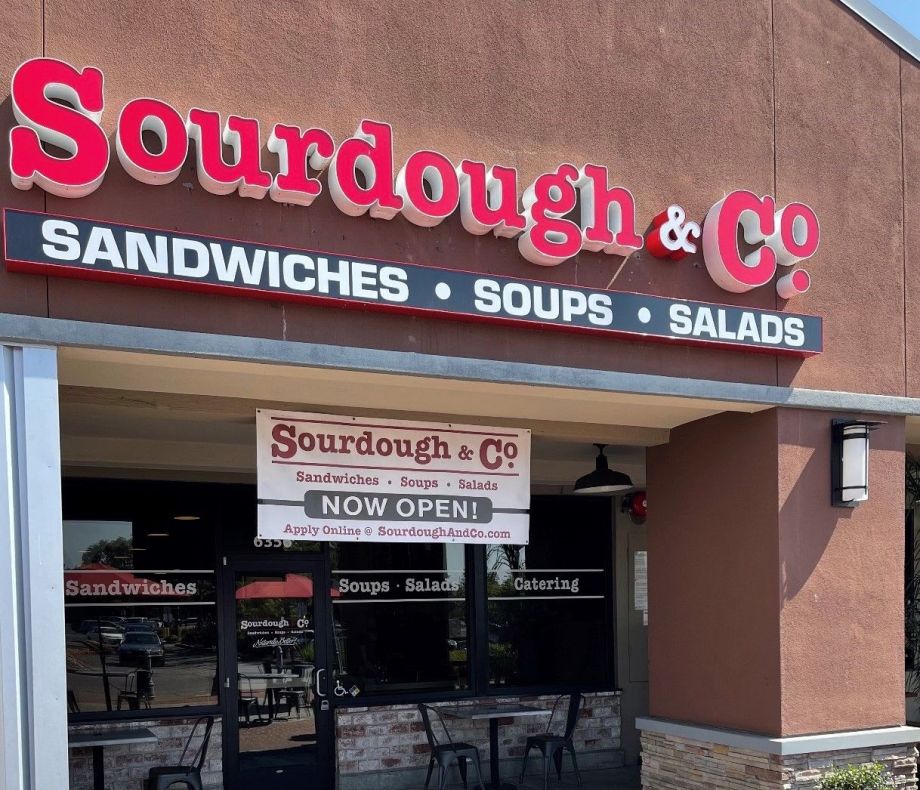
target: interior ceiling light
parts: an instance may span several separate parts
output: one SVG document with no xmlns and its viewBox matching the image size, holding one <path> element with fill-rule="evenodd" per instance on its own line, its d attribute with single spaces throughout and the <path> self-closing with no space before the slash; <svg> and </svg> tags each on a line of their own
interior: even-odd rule
<svg viewBox="0 0 920 790">
<path fill-rule="evenodd" d="M 595 469 L 577 480 L 574 487 L 574 494 L 611 494 L 625 491 L 633 488 L 633 482 L 627 474 L 609 469 L 608 462 L 604 452 L 606 444 L 594 444 L 598 449 L 598 455 L 595 461 Z"/>
<path fill-rule="evenodd" d="M 178 521 L 185 521 L 189 522 L 194 521 L 199 521 L 201 517 L 196 515 L 178 515 L 173 517 L 173 520 Z"/>
</svg>

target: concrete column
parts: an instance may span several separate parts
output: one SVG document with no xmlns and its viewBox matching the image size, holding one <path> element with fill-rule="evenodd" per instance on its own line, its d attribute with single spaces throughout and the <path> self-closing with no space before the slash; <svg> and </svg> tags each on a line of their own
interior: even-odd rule
<svg viewBox="0 0 920 790">
<path fill-rule="evenodd" d="M 776 741 L 803 735 L 872 731 L 878 745 L 878 729 L 893 728 L 891 744 L 920 739 L 897 728 L 904 724 L 903 596 L 904 513 L 904 422 L 894 417 L 871 436 L 869 501 L 852 510 L 830 506 L 831 419 L 838 415 L 809 410 L 775 409 L 747 415 L 721 414 L 672 430 L 670 442 L 648 452 L 649 646 L 650 718 L 659 721 L 682 722 L 700 727 L 700 741 L 716 743 L 712 728 L 762 736 L 763 753 L 771 753 Z M 863 748 L 859 735 L 845 742 L 850 750 Z"/>
<path fill-rule="evenodd" d="M 56 349 L 2 345 L 0 349 L 0 624 L 0 789 L 5 790 L 60 790 L 68 786 L 67 716 L 63 592 L 63 536 L 62 532 L 60 443 Z"/>
</svg>

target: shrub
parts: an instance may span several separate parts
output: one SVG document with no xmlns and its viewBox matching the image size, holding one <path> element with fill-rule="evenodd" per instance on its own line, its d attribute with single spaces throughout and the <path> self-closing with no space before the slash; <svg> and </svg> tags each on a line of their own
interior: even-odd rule
<svg viewBox="0 0 920 790">
<path fill-rule="evenodd" d="M 888 780 L 884 767 L 879 764 L 868 764 L 856 766 L 849 766 L 842 768 L 836 768 L 821 778 L 818 790 L 882 790 L 891 786 Z"/>
</svg>

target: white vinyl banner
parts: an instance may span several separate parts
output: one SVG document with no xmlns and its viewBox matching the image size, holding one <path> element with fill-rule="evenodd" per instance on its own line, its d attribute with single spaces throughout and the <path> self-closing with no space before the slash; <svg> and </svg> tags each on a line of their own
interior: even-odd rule
<svg viewBox="0 0 920 790">
<path fill-rule="evenodd" d="M 257 410 L 258 538 L 277 540 L 528 544 L 529 523 L 531 434 L 529 430 L 261 410 Z"/>
</svg>

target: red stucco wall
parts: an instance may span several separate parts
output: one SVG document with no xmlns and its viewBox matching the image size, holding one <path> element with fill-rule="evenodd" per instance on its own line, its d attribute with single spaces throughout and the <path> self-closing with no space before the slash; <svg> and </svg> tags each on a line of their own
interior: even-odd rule
<svg viewBox="0 0 920 790">
<path fill-rule="evenodd" d="M 636 196 L 641 228 L 670 201 L 680 201 L 696 219 L 728 190 L 741 187 L 812 203 L 823 225 L 822 247 L 808 266 L 814 289 L 788 306 L 825 317 L 826 353 L 806 361 L 430 320 L 35 277 L 0 272 L 0 310 L 110 322 L 762 383 L 902 394 L 913 376 L 905 375 L 904 268 L 920 237 L 902 229 L 902 200 L 909 215 L 917 202 L 916 188 L 902 189 L 901 148 L 909 174 L 920 152 L 909 133 L 920 120 L 920 67 L 834 0 L 739 0 L 727 14 L 723 2 L 637 0 L 628 4 L 538 3 L 391 4 L 382 15 L 350 0 L 329 4 L 163 3 L 80 3 L 69 0 L 29 1 L 0 8 L 5 44 L 0 53 L 0 92 L 7 92 L 12 71 L 24 58 L 42 54 L 104 69 L 106 79 L 105 127 L 111 132 L 123 102 L 142 94 L 165 98 L 184 113 L 193 105 L 258 117 L 264 136 L 275 121 L 324 126 L 340 141 L 365 117 L 389 121 L 396 129 L 397 165 L 417 148 L 432 147 L 458 161 L 464 156 L 519 167 L 522 184 L 562 161 L 601 163 Z M 588 253 L 549 270 L 525 262 L 513 241 L 467 235 L 454 216 L 437 229 L 423 230 L 400 218 L 389 222 L 344 217 L 323 194 L 310 209 L 205 193 L 189 166 L 172 185 L 157 188 L 134 182 L 115 161 L 103 186 L 87 199 L 71 200 L 16 190 L 0 178 L 2 204 L 127 222 L 534 278 L 602 286 L 766 307 L 777 304 L 771 287 L 736 297 L 713 285 L 698 255 L 673 264 L 637 252 L 621 268 L 622 258 Z M 8 96 L 0 104 L 0 126 L 14 124 Z M 0 159 L 7 159 L 6 134 L 0 136 Z M 909 338 L 908 359 L 919 353 Z"/>
<path fill-rule="evenodd" d="M 782 730 L 778 582 L 776 412 L 767 411 L 751 415 L 723 414 L 673 429 L 669 443 L 647 451 L 647 488 L 650 506 L 646 525 L 649 556 L 649 674 L 650 714 L 668 719 L 773 734 Z"/>
<path fill-rule="evenodd" d="M 903 583 L 904 579 L 904 420 L 891 418 L 871 436 L 870 499 L 851 511 L 830 507 L 826 497 L 830 459 L 828 414 L 783 409 L 778 413 L 779 477 L 780 630 L 783 728 L 786 733 L 809 733 L 904 723 Z"/>
<path fill-rule="evenodd" d="M 872 435 L 870 500 L 853 510 L 830 507 L 830 413 L 783 409 L 748 415 L 719 415 L 672 430 L 670 443 L 648 451 L 649 641 L 650 711 L 653 716 L 783 736 L 902 724 L 904 720 L 903 651 L 903 421 L 894 418 Z"/>
</svg>

